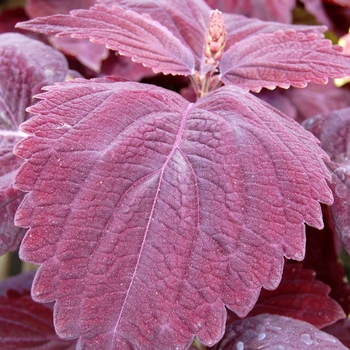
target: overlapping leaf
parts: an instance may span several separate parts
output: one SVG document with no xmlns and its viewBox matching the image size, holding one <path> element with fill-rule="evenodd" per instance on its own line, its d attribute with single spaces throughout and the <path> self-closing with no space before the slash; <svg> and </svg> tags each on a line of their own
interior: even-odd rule
<svg viewBox="0 0 350 350">
<path fill-rule="evenodd" d="M 337 321 L 346 317 L 345 313 L 337 302 L 329 297 L 330 287 L 315 279 L 315 272 L 311 270 L 301 269 L 301 265 L 293 264 L 285 265 L 285 267 L 281 283 L 277 289 L 273 291 L 262 290 L 259 298 L 255 306 L 248 316 L 253 316 L 265 313 L 276 314 L 289 317 L 307 322 L 318 328 L 323 328 Z"/>
<path fill-rule="evenodd" d="M 346 350 L 347 348 L 336 338 L 328 334 L 305 322 L 282 316 L 265 314 L 252 317 L 237 321 L 228 326 L 224 339 L 215 349 L 226 350 L 261 349 L 266 349 L 277 350 L 281 349 L 296 350 L 304 349 L 323 350 Z"/>
<path fill-rule="evenodd" d="M 134 0 L 106 0 L 88 10 L 75 10 L 69 15 L 59 15 L 42 18 L 19 24 L 19 27 L 61 37 L 88 38 L 94 42 L 104 44 L 108 47 L 134 59 L 157 72 L 188 75 L 205 71 L 204 54 L 205 40 L 210 18 L 210 8 L 202 0 L 190 1 L 173 1 L 164 0 L 157 3 L 150 1 L 141 2 Z M 309 82 L 325 83 L 328 77 L 342 77 L 350 74 L 350 58 L 341 55 L 339 47 L 332 47 L 330 40 L 320 39 L 325 27 L 297 26 L 261 21 L 231 14 L 225 14 L 224 19 L 227 32 L 227 42 L 220 63 L 219 71 L 221 79 L 224 83 L 238 85 L 248 90 L 259 91 L 262 87 L 273 88 L 277 86 L 286 87 L 292 86 L 303 87 Z"/>
<path fill-rule="evenodd" d="M 100 72 L 102 61 L 107 58 L 109 52 L 104 46 L 93 43 L 88 40 L 80 40 L 69 38 L 61 38 L 49 37 L 48 39 L 52 46 L 66 54 L 74 57 L 87 67 L 96 72 Z M 65 14 L 74 9 L 78 9 L 82 8 L 86 9 L 94 5 L 96 1 L 94 0 L 75 0 L 71 1 L 43 0 L 31 0 L 27 2 L 25 9 L 30 18 L 35 18 L 41 16 L 47 16 L 57 14 Z"/>
<path fill-rule="evenodd" d="M 10 33 L 0 34 L 0 166 L 0 255 L 9 250 L 16 250 L 23 235 L 23 230 L 13 225 L 14 214 L 23 196 L 23 192 L 13 189 L 12 183 L 17 170 L 22 162 L 19 158 L 13 155 L 13 146 L 25 135 L 18 130 L 18 125 L 28 118 L 25 108 L 33 103 L 33 95 L 39 92 L 42 86 L 51 84 L 55 81 L 62 81 L 70 73 L 65 59 L 62 55 L 51 48 L 37 41 L 28 38 L 20 34 Z"/>
<path fill-rule="evenodd" d="M 324 179 L 328 176 L 323 163 L 324 154 L 310 134 L 296 123 L 253 96 L 238 88 L 224 87 L 191 104 L 175 93 L 154 86 L 107 80 L 89 81 L 78 80 L 51 87 L 40 98 L 45 99 L 29 110 L 37 116 L 22 125 L 23 131 L 33 134 L 18 144 L 15 152 L 27 161 L 17 174 L 16 187 L 29 192 L 17 213 L 17 224 L 30 228 L 22 244 L 20 254 L 24 260 L 42 264 L 34 283 L 33 294 L 37 301 L 57 301 L 55 325 L 61 337 L 81 337 L 79 347 L 88 348 L 98 342 L 101 348 L 126 349 L 186 349 L 195 335 L 203 344 L 212 345 L 221 338 L 226 318 L 224 304 L 240 315 L 245 315 L 254 305 L 261 287 L 276 288 L 280 280 L 284 256 L 303 259 L 305 242 L 304 223 L 322 228 L 322 215 L 318 201 L 330 204 L 333 199 Z"/>
<path fill-rule="evenodd" d="M 349 217 L 350 209 L 349 205 L 350 201 L 350 165 L 349 161 L 350 151 L 349 147 L 350 135 L 350 107 L 328 113 L 306 120 L 304 124 L 307 129 L 311 131 L 320 139 L 322 148 L 328 153 L 331 159 L 328 165 L 333 172 L 332 179 L 330 185 L 334 194 L 334 203 L 330 209 L 333 218 L 335 223 L 338 234 L 346 249 L 350 252 L 350 226 Z"/>
<path fill-rule="evenodd" d="M 24 350 L 28 349 L 39 350 L 75 350 L 76 341 L 68 340 L 59 339 L 55 332 L 53 324 L 53 314 L 52 309 L 44 305 L 36 303 L 31 299 L 29 291 L 17 292 L 19 291 L 9 290 L 6 296 L 0 296 L 0 347 L 3 349 L 11 349 Z"/>
</svg>

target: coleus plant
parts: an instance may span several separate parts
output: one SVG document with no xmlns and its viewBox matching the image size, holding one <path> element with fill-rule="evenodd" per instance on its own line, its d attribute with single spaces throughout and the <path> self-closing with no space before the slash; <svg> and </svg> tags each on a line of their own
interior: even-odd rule
<svg viewBox="0 0 350 350">
<path fill-rule="evenodd" d="M 334 198 L 326 180 L 331 180 L 328 155 L 318 145 L 318 140 L 299 124 L 248 91 L 258 92 L 263 88 L 305 87 L 308 82 L 326 83 L 328 78 L 337 78 L 350 75 L 350 59 L 323 37 L 324 27 L 266 22 L 213 10 L 201 0 L 119 0 L 104 0 L 89 9 L 74 10 L 69 13 L 36 18 L 17 27 L 63 38 L 89 39 L 164 74 L 188 76 L 196 101 L 190 102 L 176 92 L 152 85 L 129 81 L 116 77 L 105 77 L 89 80 L 79 78 L 45 87 L 45 92 L 37 96 L 41 101 L 26 110 L 33 116 L 20 126 L 22 140 L 15 146 L 15 154 L 25 160 L 17 173 L 13 191 L 27 192 L 16 214 L 15 224 L 28 230 L 21 244 L 20 255 L 23 260 L 41 265 L 33 281 L 32 296 L 38 302 L 56 301 L 54 314 L 56 334 L 65 339 L 78 338 L 77 349 L 187 349 L 191 347 L 215 346 L 223 336 L 227 317 L 226 307 L 240 317 L 245 317 L 255 305 L 262 287 L 273 290 L 280 284 L 285 258 L 302 260 L 305 253 L 305 224 L 322 229 L 323 217 L 319 202 L 331 205 Z M 233 322 L 218 347 L 224 349 L 241 349 L 275 344 L 285 346 L 298 339 L 291 349 L 312 345 L 319 348 L 344 349 L 338 340 L 317 329 L 342 318 L 344 314 L 328 297 L 324 285 L 317 287 L 307 272 L 298 274 L 301 287 L 309 286 L 319 298 L 321 306 L 329 305 L 333 312 L 330 320 L 324 317 L 313 326 L 291 318 L 259 313 Z M 255 310 L 268 308 L 269 303 L 260 298 Z M 11 301 L 22 294 L 10 292 L 7 296 Z M 286 333 L 283 325 L 290 324 Z"/>
</svg>

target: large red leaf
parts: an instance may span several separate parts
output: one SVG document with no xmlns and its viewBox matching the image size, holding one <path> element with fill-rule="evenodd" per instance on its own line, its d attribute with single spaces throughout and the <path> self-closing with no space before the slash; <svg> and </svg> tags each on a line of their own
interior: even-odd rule
<svg viewBox="0 0 350 350">
<path fill-rule="evenodd" d="M 226 316 L 224 304 L 243 317 L 253 306 L 261 288 L 275 289 L 280 281 L 284 256 L 296 259 L 303 259 L 305 242 L 304 222 L 322 228 L 322 215 L 318 201 L 330 204 L 333 199 L 324 179 L 328 176 L 323 161 L 325 155 L 316 144 L 316 139 L 298 124 L 250 94 L 233 87 L 224 87 L 191 104 L 177 94 L 154 86 L 125 82 L 77 80 L 50 87 L 39 97 L 45 99 L 30 109 L 36 116 L 21 126 L 24 131 L 31 135 L 17 145 L 16 153 L 27 160 L 17 174 L 16 186 L 23 191 L 29 191 L 17 213 L 17 224 L 30 228 L 21 246 L 20 255 L 24 260 L 42 264 L 34 282 L 33 297 L 42 302 L 56 300 L 56 330 L 61 337 L 81 337 L 80 348 L 93 348 L 97 342 L 101 348 L 126 349 L 183 349 L 189 346 L 194 334 L 203 344 L 212 345 L 222 337 Z"/>
<path fill-rule="evenodd" d="M 141 3 L 135 0 L 104 0 L 102 4 L 97 5 L 87 10 L 75 10 L 69 15 L 59 15 L 35 19 L 18 25 L 19 27 L 61 37 L 88 38 L 94 42 L 104 44 L 108 47 L 134 59 L 157 72 L 200 76 L 200 80 L 209 71 L 215 69 L 205 61 L 206 38 L 211 10 L 202 0 L 191 1 L 165 0 L 156 3 L 150 0 Z M 350 58 L 342 55 L 339 47 L 332 47 L 331 41 L 320 38 L 325 27 L 297 26 L 261 21 L 231 14 L 224 14 L 224 19 L 227 35 L 225 50 L 218 59 L 218 77 L 227 85 L 238 85 L 248 90 L 259 91 L 262 87 L 273 88 L 277 86 L 286 87 L 292 86 L 303 87 L 309 82 L 325 83 L 328 77 L 342 77 L 350 74 Z"/>
<path fill-rule="evenodd" d="M 215 349 L 220 350 L 268 349 L 273 350 L 283 349 L 290 350 L 304 350 L 308 349 L 317 350 L 346 350 L 347 348 L 336 338 L 328 334 L 305 322 L 282 316 L 265 314 L 251 317 L 241 320 L 235 322 L 228 327 L 224 338 Z"/>
<path fill-rule="evenodd" d="M 62 81 L 69 73 L 68 65 L 64 57 L 50 47 L 17 33 L 5 33 L 0 35 L 0 223 L 0 255 L 10 250 L 17 250 L 24 231 L 13 225 L 14 214 L 23 196 L 22 192 L 14 189 L 12 185 L 14 177 L 22 161 L 13 154 L 13 146 L 26 135 L 18 130 L 18 126 L 30 116 L 25 112 L 25 108 L 33 103 L 33 95 L 39 93 L 42 86 L 51 84 L 55 81 Z"/>
</svg>

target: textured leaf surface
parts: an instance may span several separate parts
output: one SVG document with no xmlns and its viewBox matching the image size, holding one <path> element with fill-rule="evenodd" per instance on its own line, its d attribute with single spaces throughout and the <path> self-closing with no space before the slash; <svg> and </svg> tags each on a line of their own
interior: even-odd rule
<svg viewBox="0 0 350 350">
<path fill-rule="evenodd" d="M 165 27 L 148 16 L 144 16 L 132 11 L 126 11 L 116 6 L 112 7 L 108 7 L 101 5 L 97 5 L 89 10 L 75 10 L 71 12 L 71 16 L 65 15 L 57 15 L 45 18 L 38 18 L 31 21 L 32 24 L 22 24 L 20 28 L 29 29 L 34 29 L 47 34 L 56 34 L 60 33 L 58 37 L 70 37 L 82 39 L 87 38 L 96 43 L 104 44 L 109 48 L 142 63 L 157 72 L 180 74 L 191 74 L 194 67 L 194 60 L 193 55 L 189 49 L 185 46 Z"/>
<path fill-rule="evenodd" d="M 141 3 L 135 0 L 122 1 L 106 0 L 89 10 L 80 10 L 72 11 L 70 16 L 60 15 L 37 19 L 17 25 L 21 28 L 37 31 L 62 37 L 87 38 L 132 58 L 157 72 L 188 75 L 206 71 L 204 60 L 204 50 L 211 9 L 201 0 L 184 2 L 163 0 L 158 3 L 147 1 Z M 305 87 L 309 81 L 325 83 L 328 77 L 342 77 L 350 74 L 350 59 L 341 55 L 337 47 L 332 48 L 330 41 L 321 39 L 325 27 L 303 26 L 296 26 L 250 19 L 237 15 L 225 14 L 224 19 L 227 32 L 227 40 L 219 69 L 223 83 L 236 85 L 258 92 L 262 87 L 273 88 L 277 86 L 286 87 L 292 86 Z"/>
<path fill-rule="evenodd" d="M 16 250 L 24 233 L 23 229 L 13 226 L 14 214 L 23 196 L 23 192 L 13 189 L 13 178 L 23 160 L 13 155 L 13 146 L 25 135 L 18 130 L 19 124 L 29 117 L 24 109 L 33 103 L 33 95 L 39 92 L 42 86 L 51 84 L 55 81 L 63 81 L 69 72 L 66 60 L 60 53 L 56 52 L 50 47 L 19 34 L 13 33 L 0 34 L 0 255 L 9 250 Z"/>
<path fill-rule="evenodd" d="M 217 347 L 217 349 L 226 350 L 260 349 L 281 350 L 279 349 L 292 350 L 306 350 L 310 349 L 317 350 L 346 350 L 347 348 L 336 338 L 328 334 L 305 322 L 282 316 L 265 314 L 251 317 L 241 320 L 235 322 L 228 327 L 223 341 Z"/>
<path fill-rule="evenodd" d="M 220 64 L 222 76 L 221 80 L 226 84 L 234 84 L 257 92 L 263 87 L 272 89 L 278 86 L 285 88 L 292 86 L 297 87 L 305 87 L 310 81 L 322 84 L 327 82 L 329 77 L 334 78 L 349 75 L 350 71 L 350 58 L 340 54 L 341 47 L 333 46 L 329 40 L 319 39 L 316 33 L 305 34 L 291 31 L 287 32 L 278 31 L 274 33 L 266 33 L 251 37 L 232 46 L 223 56 Z"/>
<path fill-rule="evenodd" d="M 34 302 L 30 296 L 29 291 L 18 292 L 13 290 L 9 290 L 6 296 L 0 296 L 0 347 L 3 349 L 12 349 L 25 350 L 29 349 L 38 350 L 75 350 L 76 341 L 72 340 L 65 340 L 59 339 L 55 332 L 53 324 L 53 314 L 52 309 L 44 305 Z"/>
<path fill-rule="evenodd" d="M 334 194 L 334 203 L 330 209 L 338 234 L 346 249 L 350 252 L 350 205 L 350 164 L 349 160 L 350 154 L 349 144 L 350 140 L 349 136 L 350 124 L 350 107 L 328 113 L 306 120 L 304 124 L 307 129 L 311 131 L 320 139 L 322 148 L 328 153 L 331 159 L 328 165 L 333 172 L 332 176 L 332 180 L 330 184 Z"/>
<path fill-rule="evenodd" d="M 65 337 L 82 337 L 79 343 L 80 348 L 92 347 L 97 341 L 102 348 L 125 349 L 183 349 L 189 346 L 194 334 L 203 344 L 212 345 L 221 338 L 226 318 L 224 304 L 240 315 L 246 314 L 254 305 L 261 287 L 276 288 L 281 278 L 283 255 L 302 260 L 304 252 L 304 222 L 322 228 L 322 217 L 318 200 L 330 204 L 333 198 L 324 178 L 328 176 L 323 163 L 324 154 L 311 135 L 299 125 L 250 94 L 234 87 L 224 87 L 191 104 L 175 93 L 154 86 L 124 82 L 78 80 L 51 87 L 41 97 L 43 101 L 30 109 L 37 116 L 22 125 L 23 131 L 33 134 L 17 145 L 15 153 L 28 160 L 18 173 L 16 187 L 29 192 L 17 213 L 17 224 L 31 228 L 24 239 L 20 253 L 24 260 L 42 264 L 34 283 L 33 292 L 35 299 L 43 302 L 57 300 L 55 325 L 59 335 Z"/>
<path fill-rule="evenodd" d="M 233 13 L 237 14 L 241 14 L 249 17 L 258 18 L 265 21 L 273 21 L 285 23 L 291 23 L 292 15 L 292 10 L 295 5 L 296 1 L 294 0 L 248 0 L 233 0 L 229 1 L 221 0 L 205 0 L 210 5 L 212 9 L 218 9 L 223 12 Z"/>
<path fill-rule="evenodd" d="M 315 279 L 315 272 L 311 270 L 301 269 L 301 265 L 293 264 L 285 265 L 283 276 L 280 284 L 276 290 L 272 291 L 268 291 L 263 289 L 256 304 L 248 316 L 253 316 L 265 313 L 276 314 L 289 317 L 307 322 L 318 328 L 323 328 L 337 321 L 346 317 L 344 312 L 339 304 L 329 297 L 330 287 Z"/>
</svg>

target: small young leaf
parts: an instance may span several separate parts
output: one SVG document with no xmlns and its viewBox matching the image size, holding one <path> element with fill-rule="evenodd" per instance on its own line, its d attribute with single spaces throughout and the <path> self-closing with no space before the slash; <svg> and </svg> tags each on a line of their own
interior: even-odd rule
<svg viewBox="0 0 350 350">
<path fill-rule="evenodd" d="M 216 348 L 222 350 L 264 349 L 279 350 L 279 349 L 298 350 L 312 349 L 315 350 L 346 350 L 347 348 L 336 338 L 328 334 L 305 322 L 282 316 L 265 314 L 243 319 L 235 322 L 228 326 L 224 338 Z"/>
<path fill-rule="evenodd" d="M 284 256 L 303 259 L 305 242 L 304 222 L 322 228 L 322 215 L 318 201 L 330 204 L 333 199 L 325 181 L 328 175 L 323 162 L 325 156 L 313 137 L 298 124 L 248 93 L 233 87 L 224 87 L 191 104 L 175 93 L 153 86 L 129 82 L 117 83 L 108 79 L 93 81 L 78 80 L 49 87 L 40 97 L 42 101 L 30 109 L 36 116 L 21 126 L 24 131 L 33 135 L 17 144 L 16 153 L 27 160 L 16 176 L 16 187 L 29 192 L 17 213 L 17 224 L 30 228 L 21 246 L 20 255 L 24 260 L 42 264 L 33 285 L 33 295 L 37 301 L 56 301 L 56 330 L 61 337 L 80 337 L 80 347 L 92 347 L 97 341 L 103 348 L 124 349 L 173 348 L 186 349 L 195 334 L 203 344 L 212 345 L 221 338 L 226 316 L 224 304 L 243 317 L 253 306 L 262 287 L 276 288 L 280 280 Z"/>
</svg>

